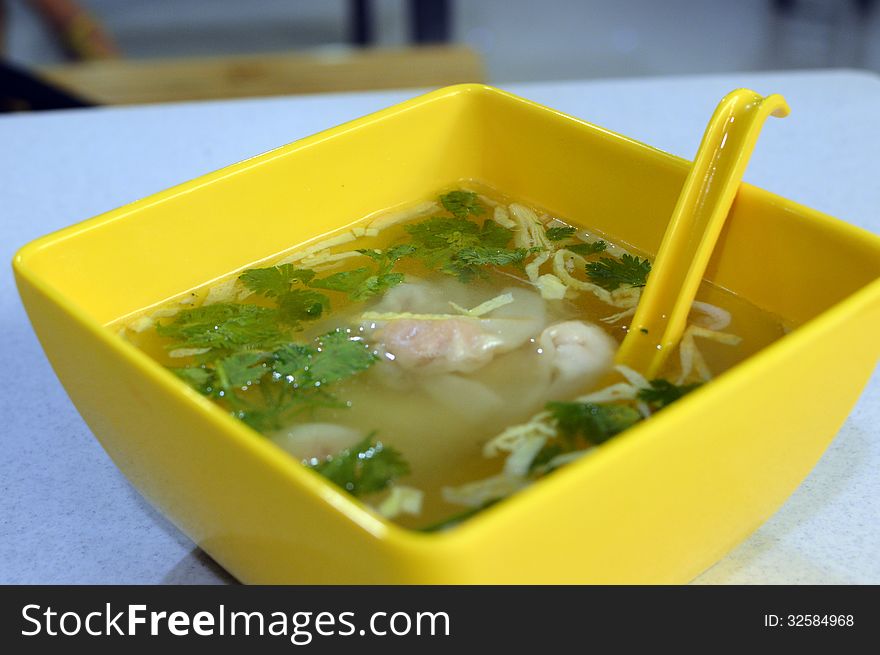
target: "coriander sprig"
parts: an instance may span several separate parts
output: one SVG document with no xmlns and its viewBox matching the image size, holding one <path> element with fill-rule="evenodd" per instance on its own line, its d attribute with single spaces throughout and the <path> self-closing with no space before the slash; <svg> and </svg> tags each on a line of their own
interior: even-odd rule
<svg viewBox="0 0 880 655">
<path fill-rule="evenodd" d="M 322 461 L 310 464 L 311 468 L 354 496 L 359 497 L 385 490 L 399 478 L 411 472 L 409 465 L 398 450 L 374 439 L 374 435 L 369 435 L 360 442 Z"/>
<path fill-rule="evenodd" d="M 258 351 L 242 351 L 199 365 L 170 369 L 199 393 L 225 402 L 234 415 L 260 431 L 276 429 L 296 414 L 328 406 L 339 407 L 346 405 L 333 394 L 333 385 L 369 369 L 379 359 L 363 342 L 351 337 L 347 331 L 335 330 L 319 337 L 307 344 L 291 342 L 280 344 L 272 350 Z"/>
<path fill-rule="evenodd" d="M 456 190 L 447 193 L 440 196 L 440 201 L 444 208 L 457 218 L 466 218 L 469 214 L 477 216 L 485 213 L 485 208 L 480 204 L 477 193 L 460 190 Z"/>
<path fill-rule="evenodd" d="M 619 259 L 608 257 L 601 258 L 597 261 L 586 263 L 586 272 L 589 279 L 594 283 L 609 291 L 612 291 L 622 286 L 639 287 L 645 286 L 652 264 L 647 260 L 627 254 L 623 254 Z"/>
<path fill-rule="evenodd" d="M 514 232 L 489 219 L 480 224 L 467 219 L 438 216 L 404 228 L 410 236 L 413 249 L 412 256 L 420 260 L 427 268 L 441 271 L 457 277 L 461 282 L 466 283 L 479 276 L 483 276 L 487 267 L 521 264 L 530 252 L 526 249 L 509 247 Z"/>
</svg>

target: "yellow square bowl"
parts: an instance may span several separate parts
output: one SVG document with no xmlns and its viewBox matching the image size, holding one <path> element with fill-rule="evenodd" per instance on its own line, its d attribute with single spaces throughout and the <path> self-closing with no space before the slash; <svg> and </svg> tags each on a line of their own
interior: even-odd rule
<svg viewBox="0 0 880 655">
<path fill-rule="evenodd" d="M 812 468 L 845 419 L 880 355 L 880 238 L 756 188 L 743 184 L 706 276 L 799 327 L 675 405 L 509 499 L 444 533 L 417 533 L 388 523 L 191 389 L 107 327 L 119 319 L 354 223 L 358 218 L 469 178 L 579 221 L 649 253 L 655 252 L 690 163 L 587 123 L 486 86 L 464 85 L 439 90 L 229 167 L 32 242 L 15 255 L 14 267 L 21 296 L 43 347 L 72 400 L 113 461 L 144 496 L 239 580 L 251 583 L 674 583 L 689 581 L 740 542 L 776 510 Z"/>
</svg>

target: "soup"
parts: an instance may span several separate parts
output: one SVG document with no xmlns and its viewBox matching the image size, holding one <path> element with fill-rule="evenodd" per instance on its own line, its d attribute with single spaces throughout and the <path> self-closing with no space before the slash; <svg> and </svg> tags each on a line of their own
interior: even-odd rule
<svg viewBox="0 0 880 655">
<path fill-rule="evenodd" d="M 681 342 L 658 379 L 646 380 L 639 373 L 614 364 L 614 354 L 627 329 L 652 266 L 643 253 L 575 224 L 589 224 L 589 217 L 561 217 L 516 201 L 488 188 L 469 183 L 407 207 L 364 219 L 360 225 L 326 240 L 291 251 L 274 264 L 251 269 L 186 295 L 118 327 L 122 335 L 164 365 L 182 380 L 298 460 L 388 518 L 420 531 L 446 529 L 594 450 L 781 336 L 786 330 L 780 320 L 721 288 L 703 283 Z"/>
</svg>

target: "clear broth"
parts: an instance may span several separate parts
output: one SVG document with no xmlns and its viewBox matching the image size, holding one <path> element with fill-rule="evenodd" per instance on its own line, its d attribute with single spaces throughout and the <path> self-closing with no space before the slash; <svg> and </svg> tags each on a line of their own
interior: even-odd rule
<svg viewBox="0 0 880 655">
<path fill-rule="evenodd" d="M 445 502 L 441 488 L 455 486 L 500 473 L 504 459 L 483 457 L 483 445 L 506 427 L 526 421 L 550 400 L 535 391 L 534 371 L 540 368 L 542 355 L 536 334 L 515 350 L 495 356 L 489 363 L 470 373 L 460 373 L 437 388 L 428 376 L 411 375 L 402 384 L 390 385 L 382 377 L 394 363 L 383 359 L 368 370 L 334 386 L 334 394 L 348 402 L 348 408 L 325 408 L 299 420 L 339 424 L 366 434 L 374 431 L 381 441 L 394 446 L 408 460 L 412 472 L 399 482 L 422 490 L 425 496 L 419 516 L 401 515 L 394 520 L 412 528 L 430 525 L 462 511 L 463 507 Z M 704 281 L 696 299 L 729 311 L 732 321 L 723 331 L 740 336 L 741 342 L 735 346 L 701 340 L 699 348 L 712 372 L 716 376 L 775 341 L 788 330 L 780 319 L 730 292 Z M 442 289 L 443 302 L 431 311 L 448 314 L 450 299 L 463 307 L 472 308 L 512 287 L 534 292 L 534 287 L 520 271 L 489 272 L 487 277 L 465 285 L 446 274 L 427 270 L 418 261 L 402 260 L 397 268 L 409 280 L 415 279 Z M 610 307 L 590 293 L 580 293 L 571 298 L 544 301 L 547 317 L 543 325 L 580 318 L 600 326 L 619 344 L 626 332 L 630 317 L 609 324 L 598 320 L 620 310 Z M 358 326 L 360 314 L 383 302 L 381 296 L 362 303 L 337 301 L 342 297 L 335 293 L 332 312 L 291 336 L 291 340 L 305 342 L 334 328 Z M 125 337 L 164 366 L 177 367 L 192 364 L 195 359 L 169 357 L 169 341 L 150 329 L 138 332 L 118 325 Z M 365 236 L 331 249 L 336 252 L 360 248 L 384 248 L 405 237 L 405 223 L 392 226 L 373 237 Z M 493 203 L 508 205 L 512 200 L 492 189 L 469 182 L 465 185 Z M 537 208 L 538 216 L 550 216 L 554 224 L 589 225 L 589 216 L 558 217 Z M 679 371 L 678 357 L 670 357 L 661 377 L 675 379 Z M 356 257 L 327 272 L 344 271 L 364 264 Z M 645 256 L 626 244 L 613 242 L 600 234 L 590 233 L 635 255 Z M 269 304 L 262 296 L 254 295 L 244 299 L 243 303 Z M 207 285 L 187 297 L 205 298 L 211 286 Z M 164 306 L 180 308 L 178 300 Z M 493 216 L 491 208 L 480 220 Z M 576 396 L 592 389 L 579 389 Z M 550 270 L 546 263 L 541 270 Z"/>
</svg>

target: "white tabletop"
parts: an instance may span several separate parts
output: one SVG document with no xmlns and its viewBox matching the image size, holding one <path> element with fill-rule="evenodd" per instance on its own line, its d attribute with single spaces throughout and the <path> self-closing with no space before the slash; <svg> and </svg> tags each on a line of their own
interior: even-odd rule
<svg viewBox="0 0 880 655">
<path fill-rule="evenodd" d="M 3 455 L 0 459 L 0 583 L 205 583 L 230 581 L 230 577 L 143 500 L 111 463 L 75 410 L 51 370 L 28 323 L 8 269 L 0 278 L 1 359 L 8 383 L 0 398 Z M 0 116 L 0 248 L 7 263 L 18 247 L 34 238 L 228 164 L 416 95 L 405 91 L 36 113 Z M 792 107 L 791 117 L 767 125 L 745 178 L 750 182 L 867 229 L 880 233 L 880 184 L 876 181 L 880 148 L 880 77 L 858 71 L 833 71 L 590 82 L 549 83 L 508 86 L 510 91 L 690 159 L 717 100 L 733 88 L 746 86 L 763 93 L 783 92 Z M 880 376 L 875 374 L 860 401 L 817 467 L 777 514 L 733 552 L 696 580 L 705 583 L 880 583 Z"/>
</svg>

